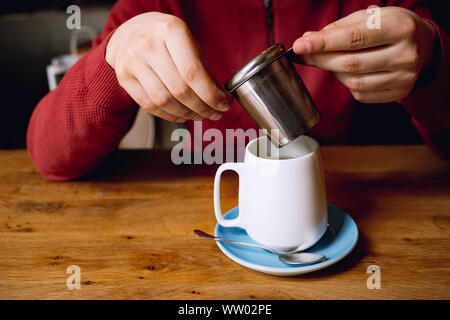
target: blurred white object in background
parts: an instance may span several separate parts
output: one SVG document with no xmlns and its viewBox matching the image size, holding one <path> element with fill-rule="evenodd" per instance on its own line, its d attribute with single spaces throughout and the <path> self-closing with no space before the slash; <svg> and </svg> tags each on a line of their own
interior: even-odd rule
<svg viewBox="0 0 450 320">
<path fill-rule="evenodd" d="M 83 54 L 79 53 L 78 48 L 78 41 L 81 33 L 87 33 L 92 41 L 97 36 L 97 32 L 94 28 L 85 25 L 78 29 L 72 30 L 70 37 L 70 54 L 66 54 L 53 58 L 50 65 L 46 68 L 49 87 L 50 91 L 56 88 L 66 72 L 74 65 Z M 150 149 L 154 147 L 155 143 L 155 120 L 152 115 L 139 108 L 132 126 L 127 133 L 122 139 L 119 145 L 119 149 Z"/>
<path fill-rule="evenodd" d="M 59 83 L 64 75 L 78 60 L 82 55 L 78 51 L 78 42 L 80 34 L 87 33 L 92 41 L 97 35 L 97 31 L 93 28 L 85 25 L 78 29 L 72 30 L 70 37 L 70 54 L 66 54 L 56 57 L 51 60 L 51 64 L 46 67 L 49 87 L 50 91 L 54 89 Z"/>
<path fill-rule="evenodd" d="M 55 89 L 68 69 L 74 65 L 80 57 L 79 55 L 66 54 L 54 58 L 51 60 L 51 64 L 47 66 L 46 70 L 47 72 L 48 83 L 50 91 Z"/>
<path fill-rule="evenodd" d="M 143 109 L 139 107 L 133 125 L 127 133 L 122 139 L 119 145 L 119 149 L 152 149 L 155 144 L 155 121 L 154 117 Z"/>
</svg>

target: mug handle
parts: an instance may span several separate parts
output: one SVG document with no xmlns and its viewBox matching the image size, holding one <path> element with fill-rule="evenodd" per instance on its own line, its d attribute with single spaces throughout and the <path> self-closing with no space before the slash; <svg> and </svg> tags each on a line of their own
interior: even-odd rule
<svg viewBox="0 0 450 320">
<path fill-rule="evenodd" d="M 238 175 L 240 180 L 242 170 L 244 166 L 244 163 L 223 163 L 218 169 L 215 175 L 214 186 L 214 209 L 216 218 L 219 224 L 224 227 L 240 227 L 241 217 L 241 212 L 238 217 L 233 219 L 225 219 L 222 214 L 220 202 L 220 188 L 221 176 L 223 172 L 228 170 L 235 171 Z"/>
</svg>

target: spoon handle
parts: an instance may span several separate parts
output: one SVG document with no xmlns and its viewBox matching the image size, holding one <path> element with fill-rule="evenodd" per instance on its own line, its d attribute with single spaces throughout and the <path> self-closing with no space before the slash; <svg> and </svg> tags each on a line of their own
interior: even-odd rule
<svg viewBox="0 0 450 320">
<path fill-rule="evenodd" d="M 253 247 L 262 248 L 267 250 L 278 256 L 279 255 L 276 251 L 272 249 L 259 244 L 255 244 L 251 243 L 238 241 L 234 240 L 217 237 L 209 234 L 195 228 L 194 232 L 196 235 L 202 238 L 206 239 L 232 243 L 244 245 Z"/>
</svg>

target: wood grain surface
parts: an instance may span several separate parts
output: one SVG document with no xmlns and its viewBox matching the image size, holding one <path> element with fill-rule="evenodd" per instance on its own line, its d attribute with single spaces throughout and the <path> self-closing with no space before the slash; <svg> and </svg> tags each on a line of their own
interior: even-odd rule
<svg viewBox="0 0 450 320">
<path fill-rule="evenodd" d="M 199 239 L 191 232 L 196 228 L 212 232 L 216 223 L 213 211 L 213 176 L 218 166 L 176 166 L 170 163 L 170 153 L 166 151 L 117 151 L 96 172 L 85 178 L 70 182 L 48 182 L 41 177 L 25 150 L 0 151 L 0 299 L 337 299 L 450 299 L 450 177 L 447 163 L 438 159 L 424 146 L 386 146 L 364 147 L 334 146 L 322 148 L 327 188 L 328 201 L 346 211 L 355 219 L 360 231 L 360 238 L 353 252 L 343 260 L 327 269 L 295 277 L 276 277 L 247 269 L 224 257 L 214 242 Z M 237 177 L 228 173 L 222 180 L 222 204 L 224 211 L 237 205 Z M 70 264 L 81 267 L 81 289 L 68 290 L 66 286 L 67 268 Z M 368 266 L 374 264 L 381 268 L 381 289 L 369 290 L 366 285 Z"/>
</svg>

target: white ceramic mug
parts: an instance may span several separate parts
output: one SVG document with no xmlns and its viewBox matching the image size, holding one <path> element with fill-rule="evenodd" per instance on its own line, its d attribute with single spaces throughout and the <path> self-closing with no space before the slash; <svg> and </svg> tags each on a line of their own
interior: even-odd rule
<svg viewBox="0 0 450 320">
<path fill-rule="evenodd" d="M 287 252 L 306 249 L 313 245 L 320 239 L 327 229 L 327 205 L 323 167 L 318 144 L 313 138 L 303 135 L 279 150 L 279 158 L 275 155 L 267 156 L 269 147 L 268 140 L 266 136 L 252 140 L 246 147 L 245 159 L 243 163 L 224 163 L 218 169 L 215 176 L 214 189 L 214 204 L 215 214 L 219 224 L 225 227 L 239 227 L 245 229 L 248 235 L 257 242 L 275 249 Z M 225 219 L 222 215 L 220 203 L 220 183 L 222 172 L 233 169 L 239 175 L 239 216 L 234 219 Z"/>
</svg>

